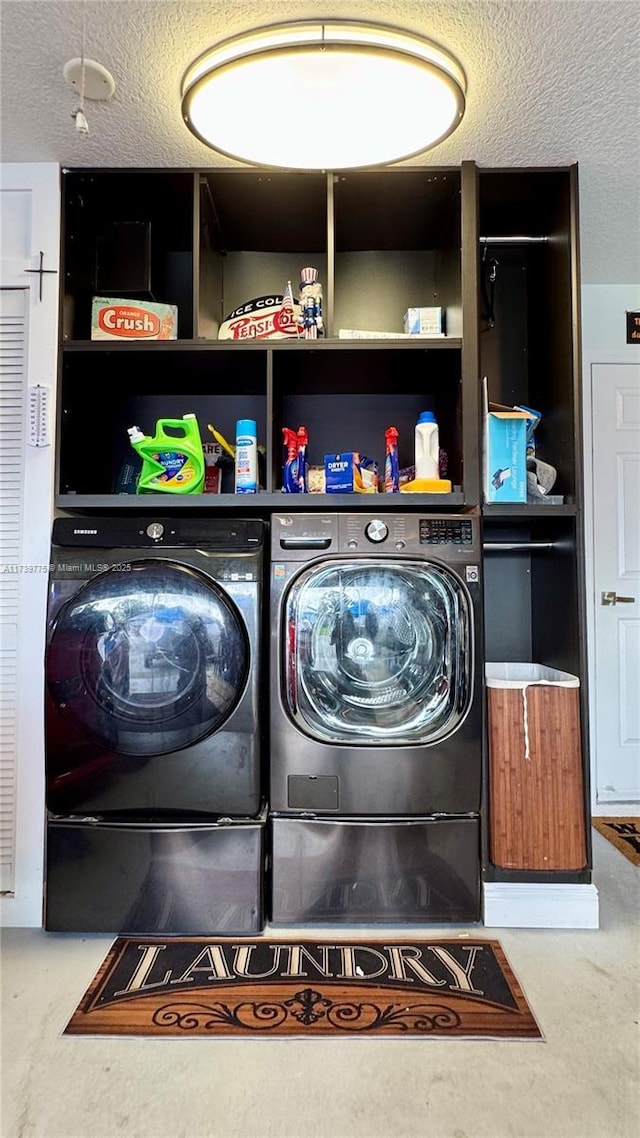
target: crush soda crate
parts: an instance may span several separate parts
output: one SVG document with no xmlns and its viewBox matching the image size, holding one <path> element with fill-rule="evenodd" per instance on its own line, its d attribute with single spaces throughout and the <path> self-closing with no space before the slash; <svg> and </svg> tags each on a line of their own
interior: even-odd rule
<svg viewBox="0 0 640 1138">
<path fill-rule="evenodd" d="M 586 843 L 578 678 L 568 673 L 533 663 L 488 663 L 485 667 L 488 701 L 490 823 L 490 861 L 499 868 L 535 870 L 578 870 L 586 865 Z"/>
<path fill-rule="evenodd" d="M 95 296 L 92 301 L 91 340 L 175 340 L 177 336 L 177 306 L 147 301 Z"/>
</svg>

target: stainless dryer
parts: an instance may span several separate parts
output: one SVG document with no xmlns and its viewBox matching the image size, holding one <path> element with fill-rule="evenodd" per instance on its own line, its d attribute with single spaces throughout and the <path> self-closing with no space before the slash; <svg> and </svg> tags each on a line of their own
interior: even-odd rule
<svg viewBox="0 0 640 1138">
<path fill-rule="evenodd" d="M 471 514 L 412 514 L 277 514 L 272 517 L 271 603 L 272 607 L 270 788 L 272 852 L 272 919 L 275 923 L 308 920 L 471 920 L 479 917 L 479 822 L 481 767 L 482 680 L 477 643 L 480 632 L 480 518 Z"/>
</svg>

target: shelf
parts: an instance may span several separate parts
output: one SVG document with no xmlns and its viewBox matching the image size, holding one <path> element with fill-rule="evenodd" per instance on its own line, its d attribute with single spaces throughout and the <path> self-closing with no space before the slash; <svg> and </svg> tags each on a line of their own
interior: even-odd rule
<svg viewBox="0 0 640 1138">
<path fill-rule="evenodd" d="M 165 353 L 176 352 L 180 353 L 221 351 L 248 352 L 259 350 L 263 351 L 274 346 L 270 341 L 249 341 L 235 344 L 232 340 L 209 340 L 179 339 L 165 341 L 73 340 L 63 341 L 61 346 L 64 353 L 87 352 L 103 353 L 108 352 Z M 297 346 L 311 342 L 296 341 Z"/>
<path fill-rule="evenodd" d="M 432 338 L 415 336 L 410 338 L 356 338 L 352 339 L 332 338 L 327 338 L 320 341 L 311 341 L 293 340 L 289 342 L 279 342 L 280 346 L 286 348 L 314 347 L 337 348 L 351 350 L 379 348 L 391 348 L 395 351 L 404 349 L 413 350 L 461 350 L 463 340 L 459 337 Z"/>
<path fill-rule="evenodd" d="M 461 337 L 430 338 L 426 337 L 370 338 L 343 339 L 331 337 L 314 340 L 292 338 L 285 340 L 258 340 L 238 342 L 229 339 L 215 340 L 126 341 L 110 340 L 64 340 L 60 346 L 66 352 L 93 351 L 97 352 L 126 351 L 146 352 L 195 351 L 232 351 L 236 352 L 301 350 L 311 352 L 338 348 L 353 351 L 376 348 L 399 350 L 462 350 L 462 341 Z"/>
<path fill-rule="evenodd" d="M 463 507 L 464 500 L 462 492 L 447 494 L 404 494 L 400 495 L 372 494 L 316 494 L 296 495 L 264 492 L 255 495 L 215 494 L 180 495 L 147 493 L 139 495 L 130 494 L 100 494 L 88 495 L 64 494 L 56 496 L 55 507 L 65 510 L 90 510 L 123 509 L 145 511 L 152 509 L 195 509 L 210 512 L 239 510 L 261 512 L 282 509 L 292 512 L 303 512 L 316 509 L 326 511 L 348 508 L 354 511 L 366 511 L 372 513 L 386 512 L 397 507 L 401 502 L 403 510 L 412 508 L 424 511 L 434 508 Z"/>
<path fill-rule="evenodd" d="M 484 882 L 496 882 L 524 884 L 556 884 L 565 883 L 570 884 L 591 883 L 591 870 L 586 866 L 580 870 L 553 870 L 549 871 L 499 868 L 490 863 L 485 867 L 483 876 Z"/>
<path fill-rule="evenodd" d="M 513 519 L 530 519 L 539 517 L 560 516 L 576 516 L 579 508 L 574 504 L 544 504 L 540 505 L 513 503 L 499 505 L 491 504 L 483 504 L 482 509 L 483 516 L 488 519 L 502 518 Z"/>
</svg>

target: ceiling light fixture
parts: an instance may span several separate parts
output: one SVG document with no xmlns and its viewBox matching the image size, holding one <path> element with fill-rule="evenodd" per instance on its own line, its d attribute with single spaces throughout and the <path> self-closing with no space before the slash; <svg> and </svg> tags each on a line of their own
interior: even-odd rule
<svg viewBox="0 0 640 1138">
<path fill-rule="evenodd" d="M 206 51 L 188 68 L 182 83 L 182 115 L 187 126 L 204 144 L 221 153 L 249 164 L 280 168 L 337 170 L 390 164 L 423 152 L 449 136 L 459 124 L 464 113 L 466 82 L 461 66 L 446 50 L 410 33 L 381 25 L 333 21 L 279 24 L 229 39 Z"/>
</svg>

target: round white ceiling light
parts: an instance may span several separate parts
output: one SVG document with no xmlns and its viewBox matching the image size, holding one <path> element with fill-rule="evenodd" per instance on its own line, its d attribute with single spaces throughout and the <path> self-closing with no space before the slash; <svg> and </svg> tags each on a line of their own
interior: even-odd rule
<svg viewBox="0 0 640 1138">
<path fill-rule="evenodd" d="M 188 68 L 182 83 L 182 115 L 187 126 L 203 143 L 222 154 L 250 164 L 277 168 L 336 170 L 384 165 L 414 156 L 444 140 L 458 127 L 465 109 L 466 80 L 460 64 L 445 50 L 411 33 L 379 25 L 335 21 L 279 24 L 226 40 L 204 53 Z"/>
</svg>

